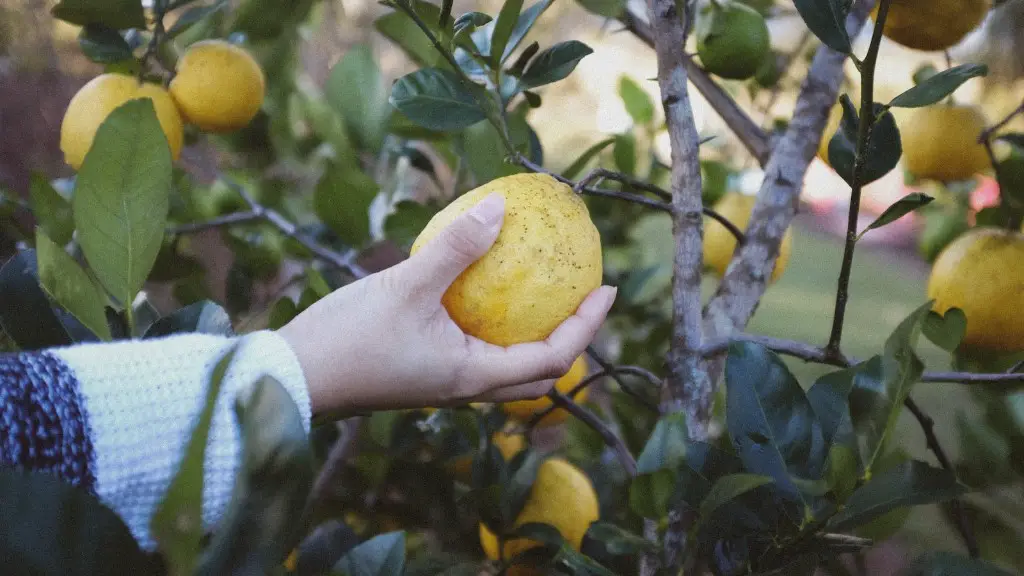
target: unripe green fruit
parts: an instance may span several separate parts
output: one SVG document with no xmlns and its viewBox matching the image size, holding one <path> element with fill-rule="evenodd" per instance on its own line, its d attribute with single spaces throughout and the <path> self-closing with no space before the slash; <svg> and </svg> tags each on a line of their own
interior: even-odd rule
<svg viewBox="0 0 1024 576">
<path fill-rule="evenodd" d="M 740 80 L 752 77 L 758 70 L 770 52 L 770 35 L 764 18 L 755 10 L 743 4 L 736 3 L 720 4 L 712 3 L 701 10 L 696 23 L 697 45 L 697 52 L 705 69 L 709 72 L 723 78 Z"/>
</svg>

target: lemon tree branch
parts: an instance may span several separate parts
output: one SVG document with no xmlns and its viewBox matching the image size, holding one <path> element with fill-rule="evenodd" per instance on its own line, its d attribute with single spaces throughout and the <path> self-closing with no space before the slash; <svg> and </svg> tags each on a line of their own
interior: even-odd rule
<svg viewBox="0 0 1024 576">
<path fill-rule="evenodd" d="M 553 389 L 546 394 L 552 401 L 554 406 L 565 410 L 586 424 L 600 435 L 606 444 L 613 448 L 623 467 L 630 476 L 636 476 L 637 472 L 636 461 L 623 440 L 613 432 L 603 421 L 590 411 L 576 403 L 560 392 Z"/>
</svg>

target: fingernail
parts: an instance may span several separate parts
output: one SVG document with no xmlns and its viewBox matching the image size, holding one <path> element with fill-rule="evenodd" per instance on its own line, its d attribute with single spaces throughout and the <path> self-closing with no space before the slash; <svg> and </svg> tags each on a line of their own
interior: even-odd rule
<svg viewBox="0 0 1024 576">
<path fill-rule="evenodd" d="M 486 197 L 471 209 L 469 215 L 480 223 L 486 226 L 492 226 L 498 223 L 504 212 L 504 197 L 498 193 L 492 193 Z"/>
<path fill-rule="evenodd" d="M 606 297 L 608 303 L 607 307 L 610 309 L 616 299 L 618 288 L 611 286 L 604 286 Z"/>
</svg>

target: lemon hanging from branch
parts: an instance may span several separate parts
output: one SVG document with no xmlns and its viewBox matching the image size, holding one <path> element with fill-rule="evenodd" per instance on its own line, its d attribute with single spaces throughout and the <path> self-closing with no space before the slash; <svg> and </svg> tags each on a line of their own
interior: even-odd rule
<svg viewBox="0 0 1024 576">
<path fill-rule="evenodd" d="M 714 0 L 701 10 L 696 22 L 697 51 L 704 68 L 709 72 L 723 78 L 742 80 L 754 76 L 770 54 L 770 37 L 768 27 L 762 15 L 752 8 L 741 3 Z"/>
<path fill-rule="evenodd" d="M 204 131 L 219 133 L 230 132 L 246 126 L 260 110 L 265 96 L 265 81 L 263 72 L 254 58 L 243 48 L 222 40 L 206 40 L 191 45 L 177 64 L 177 72 L 170 84 L 170 92 L 182 114 L 188 121 Z"/>
<path fill-rule="evenodd" d="M 981 23 L 992 6 L 991 0 L 892 0 L 885 22 L 884 35 L 891 40 L 909 48 L 925 51 L 938 51 L 947 49 L 957 44 Z M 871 16 L 877 18 L 879 7 L 877 2 Z"/>
</svg>

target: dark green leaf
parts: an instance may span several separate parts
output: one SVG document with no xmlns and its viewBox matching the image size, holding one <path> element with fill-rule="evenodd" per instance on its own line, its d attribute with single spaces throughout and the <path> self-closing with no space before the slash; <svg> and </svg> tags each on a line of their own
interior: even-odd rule
<svg viewBox="0 0 1024 576">
<path fill-rule="evenodd" d="M 974 559 L 947 551 L 931 551 L 916 559 L 905 571 L 901 572 L 901 576 L 1010 576 L 1012 574 L 994 565 L 979 559 Z"/>
<path fill-rule="evenodd" d="M 128 575 L 153 576 L 163 573 L 160 559 L 142 551 L 127 527 L 118 515 L 85 490 L 71 485 L 48 473 L 28 473 L 18 470 L 0 470 L 0 547 L 3 551 L 4 573 L 13 575 L 112 576 Z"/>
<path fill-rule="evenodd" d="M 861 237 L 869 230 L 876 229 L 896 221 L 905 215 L 931 203 L 935 198 L 921 193 L 912 193 L 905 196 L 890 206 L 865 229 L 857 238 Z"/>
<path fill-rule="evenodd" d="M 504 49 L 501 60 L 502 62 L 506 61 L 525 38 L 543 12 L 552 4 L 553 0 L 541 0 L 521 12 L 509 37 Z M 496 23 L 491 25 L 496 26 Z"/>
<path fill-rule="evenodd" d="M 849 395 L 853 387 L 858 368 L 854 367 L 847 369 L 835 371 L 820 377 L 807 392 L 807 397 L 821 426 L 823 438 L 826 448 L 831 448 L 834 444 L 847 445 L 852 445 L 854 441 L 849 406 Z"/>
<path fill-rule="evenodd" d="M 270 0 L 243 0 L 236 4 L 232 12 L 234 19 L 229 28 L 230 32 L 240 35 L 250 41 L 257 40 L 268 40 L 282 44 L 295 42 L 292 38 L 292 34 L 298 34 L 298 28 L 307 17 L 316 0 L 297 0 L 290 2 L 281 2 Z"/>
<path fill-rule="evenodd" d="M 646 552 L 654 552 L 658 548 L 656 544 L 611 522 L 598 521 L 591 524 L 586 534 L 587 538 L 600 542 L 607 553 L 614 556 L 631 555 Z"/>
<path fill-rule="evenodd" d="M 569 179 L 575 179 L 589 164 L 594 159 L 606 148 L 617 141 L 615 137 L 611 137 L 594 144 L 585 151 L 568 167 L 562 172 L 562 176 Z"/>
<path fill-rule="evenodd" d="M 966 316 L 961 309 L 953 307 L 947 310 L 944 316 L 930 310 L 923 322 L 922 329 L 924 335 L 937 346 L 947 351 L 952 352 L 958 348 L 966 332 L 967 324 Z"/>
<path fill-rule="evenodd" d="M 102 285 L 121 305 L 130 304 L 148 276 L 160 249 L 168 212 L 172 173 L 170 148 L 158 122 L 151 99 L 132 100 L 114 110 L 98 129 L 94 142 L 79 171 L 72 203 L 78 241 L 89 265 Z"/>
<path fill-rule="evenodd" d="M 364 44 L 353 47 L 345 55 L 331 70 L 325 89 L 327 99 L 343 118 L 346 125 L 353 133 L 356 140 L 371 151 L 375 151 L 380 148 L 388 121 L 390 111 L 386 87 L 380 70 L 375 61 L 370 47 Z"/>
<path fill-rule="evenodd" d="M 639 473 L 651 473 L 663 468 L 673 470 L 686 460 L 688 435 L 685 415 L 681 412 L 674 412 L 661 418 L 657 423 L 637 461 L 637 469 Z"/>
<path fill-rule="evenodd" d="M 146 28 L 146 21 L 141 0 L 62 0 L 50 11 L 55 17 L 70 23 L 85 26 L 91 24 L 101 24 L 113 29 L 119 30 L 131 28 Z"/>
<path fill-rule="evenodd" d="M 885 110 L 881 104 L 874 103 L 874 113 L 877 117 L 866 146 L 864 166 L 858 179 L 861 185 L 869 184 L 889 173 L 898 163 L 902 154 L 902 148 L 899 131 L 891 112 Z M 848 183 L 852 185 L 860 120 L 849 96 L 844 94 L 841 98 L 844 114 L 840 125 L 829 145 L 829 161 L 834 170 Z"/>
<path fill-rule="evenodd" d="M 411 58 L 417 63 L 424 67 L 447 66 L 439 52 L 435 49 L 428 38 L 412 19 L 404 13 L 397 11 L 385 15 L 375 21 L 374 25 L 379 32 L 397 45 Z M 410 0 L 410 6 L 433 33 L 438 37 L 439 31 L 436 26 L 440 16 L 439 6 L 423 0 Z"/>
<path fill-rule="evenodd" d="M 623 102 L 627 111 L 635 123 L 641 125 L 646 125 L 653 121 L 655 110 L 654 105 L 648 93 L 641 88 L 637 83 L 627 76 L 624 75 L 619 78 L 618 91 L 619 95 Z"/>
<path fill-rule="evenodd" d="M 521 78 L 520 83 L 527 88 L 533 88 L 559 81 L 568 76 L 576 67 L 581 59 L 594 52 L 591 48 L 582 42 L 572 40 L 570 41 L 562 42 L 542 51 L 532 61 Z"/>
<path fill-rule="evenodd" d="M 50 239 L 62 246 L 67 244 L 71 240 L 74 229 L 74 224 L 70 202 L 60 195 L 44 177 L 37 173 L 32 173 L 29 190 L 33 214 L 38 224 Z"/>
<path fill-rule="evenodd" d="M 504 509 L 508 511 L 511 517 L 517 517 L 528 499 L 539 469 L 545 459 L 541 453 L 531 449 L 526 449 L 516 455 L 509 464 L 510 479 L 508 484 L 504 486 Z"/>
<path fill-rule="evenodd" d="M 524 0 L 505 0 L 492 29 L 489 56 L 491 64 L 495 69 L 504 61 L 505 48 L 508 44 L 514 29 L 518 23 Z"/>
<path fill-rule="evenodd" d="M 19 252 L 5 263 L 0 270 L 0 327 L 18 346 L 21 350 L 30 351 L 72 344 L 73 341 L 55 313 L 45 293 L 39 283 L 36 252 L 32 249 Z"/>
<path fill-rule="evenodd" d="M 593 559 L 583 554 L 567 544 L 563 544 L 556 555 L 552 560 L 552 564 L 563 566 L 568 569 L 570 574 L 575 574 L 591 576 L 619 576 L 609 570 Z"/>
<path fill-rule="evenodd" d="M 338 571 L 347 576 L 401 576 L 404 570 L 405 562 L 405 532 L 392 532 L 376 536 L 352 549 L 334 566 L 334 570 Z"/>
<path fill-rule="evenodd" d="M 955 474 L 917 461 L 908 461 L 874 477 L 852 494 L 841 511 L 829 521 L 828 528 L 833 531 L 844 531 L 868 522 L 894 509 L 905 506 L 912 506 L 948 500 L 965 492 L 966 488 L 957 481 Z"/>
<path fill-rule="evenodd" d="M 390 99 L 392 105 L 411 120 L 421 126 L 432 130 L 447 131 L 461 130 L 485 119 L 486 114 L 480 103 L 480 98 L 487 98 L 480 87 L 475 84 L 465 82 L 452 72 L 436 68 L 417 70 L 400 78 L 393 86 Z"/>
<path fill-rule="evenodd" d="M 564 540 L 562 536 L 556 528 L 547 524 L 534 522 L 530 522 L 519 526 L 506 537 L 507 540 L 526 539 L 532 540 L 540 543 L 546 546 L 557 548 L 563 544 Z"/>
<path fill-rule="evenodd" d="M 770 477 L 752 474 L 739 473 L 725 476 L 717 480 L 712 486 L 707 495 L 701 503 L 699 509 L 700 518 L 699 523 L 712 516 L 719 508 L 740 496 L 758 487 L 773 482 Z"/>
<path fill-rule="evenodd" d="M 314 207 L 319 218 L 345 243 L 354 247 L 360 246 L 370 238 L 369 208 L 378 192 L 378 187 L 375 181 L 356 167 L 345 167 L 331 162 L 327 167 L 316 188 L 314 195 Z"/>
<path fill-rule="evenodd" d="M 889 106 L 894 107 L 912 108 L 928 106 L 939 102 L 951 94 L 970 78 L 988 75 L 988 70 L 986 66 L 978 64 L 964 64 L 947 69 L 932 76 L 896 97 L 890 102 Z"/>
<path fill-rule="evenodd" d="M 384 229 L 386 237 L 402 246 L 409 246 L 425 227 L 428 222 L 438 211 L 438 206 L 428 205 L 412 201 L 401 201 L 395 205 L 394 210 L 385 220 Z"/>
<path fill-rule="evenodd" d="M 845 23 L 850 3 L 843 0 L 795 0 L 794 3 L 802 18 L 809 28 L 824 44 L 841 53 L 848 53 L 852 50 L 849 36 L 846 31 Z"/>
<path fill-rule="evenodd" d="M 749 472 L 771 476 L 782 491 L 790 495 L 798 495 L 799 491 L 791 478 L 790 474 L 806 479 L 819 478 L 826 455 L 821 427 L 811 406 L 799 384 L 779 357 L 761 345 L 748 342 L 734 342 L 730 347 L 726 363 L 727 421 L 730 436 L 740 458 Z"/>
<path fill-rule="evenodd" d="M 204 460 L 216 403 L 225 376 L 237 349 L 237 345 L 233 345 L 214 367 L 207 390 L 203 408 L 185 450 L 183 459 L 167 490 L 163 500 L 158 506 L 151 520 L 150 529 L 168 563 L 171 574 L 191 574 L 200 553 L 203 535 L 202 505 L 204 480 Z"/>
<path fill-rule="evenodd" d="M 629 491 L 629 497 L 630 509 L 635 513 L 643 517 L 654 519 L 661 518 L 666 514 L 669 502 L 675 487 L 676 480 L 674 472 L 668 469 L 660 469 L 650 473 L 641 473 L 632 480 Z"/>
<path fill-rule="evenodd" d="M 197 574 L 213 576 L 230 573 L 268 574 L 285 559 L 286 554 L 298 543 L 301 515 L 313 481 L 312 452 L 305 430 L 301 413 L 288 391 L 274 379 L 264 376 L 253 387 L 246 397 L 237 398 L 235 405 L 243 445 L 242 450 L 243 465 L 237 477 L 231 500 L 201 561 Z"/>
<path fill-rule="evenodd" d="M 106 318 L 105 307 L 108 302 L 106 295 L 97 287 L 86 273 L 70 255 L 45 235 L 41 229 L 37 229 L 36 238 L 36 249 L 38 272 L 41 286 L 52 298 L 94 334 L 104 341 L 111 341 L 111 332 Z"/>
<path fill-rule="evenodd" d="M 587 11 L 597 15 L 612 19 L 616 19 L 624 13 L 627 4 L 627 0 L 576 0 Z"/>
<path fill-rule="evenodd" d="M 165 39 L 170 40 L 175 38 L 182 34 L 199 22 L 211 15 L 221 11 L 228 5 L 224 0 L 218 0 L 214 3 L 209 5 L 195 6 L 188 9 L 179 16 L 171 27 L 165 34 Z"/>
<path fill-rule="evenodd" d="M 499 177 L 522 172 L 522 168 L 515 164 L 503 161 L 507 153 L 496 128 L 489 122 L 480 122 L 468 128 L 462 132 L 461 145 L 465 161 L 476 182 L 481 183 L 488 182 Z M 509 125 L 519 121 L 517 115 L 509 116 Z"/>
<path fill-rule="evenodd" d="M 155 338 L 184 333 L 196 333 L 229 336 L 234 335 L 230 318 L 225 310 L 217 304 L 207 299 L 184 307 L 156 321 L 145 334 L 144 338 Z"/>
<path fill-rule="evenodd" d="M 835 443 L 830 448 L 825 473 L 825 480 L 828 487 L 840 501 L 845 501 L 853 492 L 861 475 L 860 464 L 855 448 L 844 444 Z"/>
<path fill-rule="evenodd" d="M 636 156 L 636 141 L 634 136 L 630 133 L 626 133 L 615 136 L 615 145 L 613 149 L 613 155 L 616 167 L 621 172 L 628 175 L 635 175 L 637 159 Z"/>
<path fill-rule="evenodd" d="M 101 64 L 111 64 L 121 62 L 133 58 L 132 49 L 118 31 L 101 24 L 89 24 L 84 27 L 79 35 L 79 45 L 84 55 L 92 61 Z"/>
</svg>

